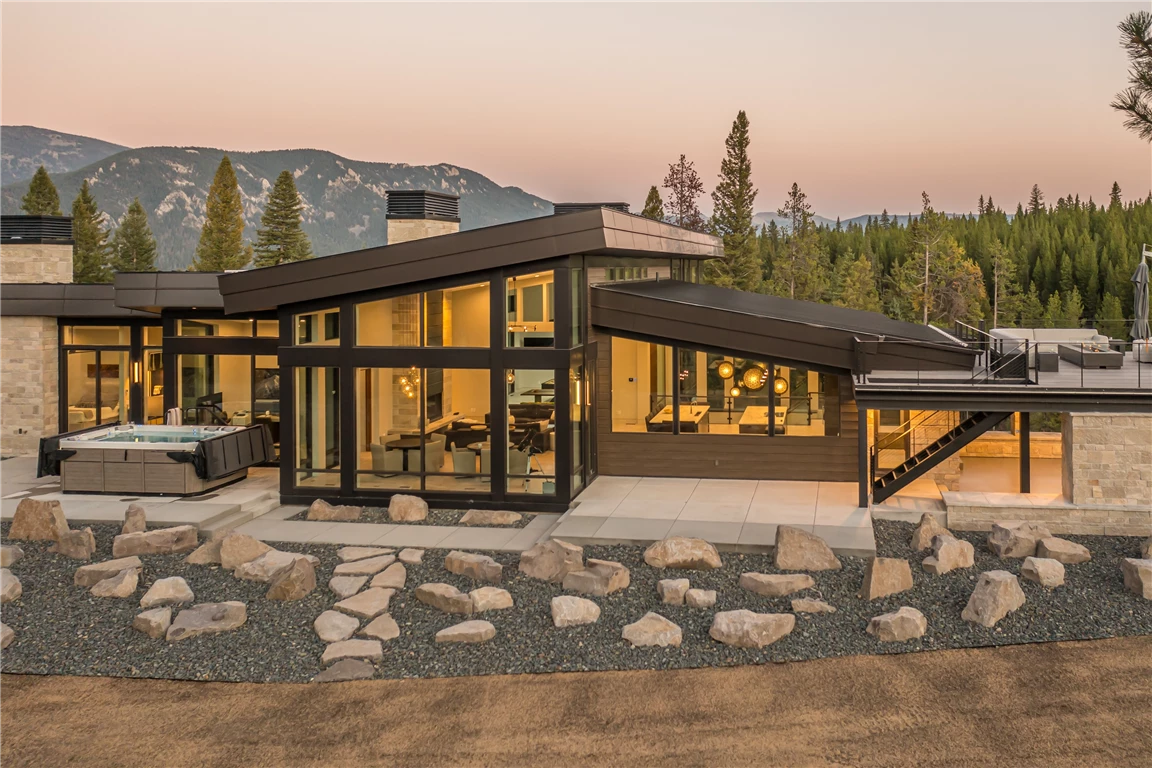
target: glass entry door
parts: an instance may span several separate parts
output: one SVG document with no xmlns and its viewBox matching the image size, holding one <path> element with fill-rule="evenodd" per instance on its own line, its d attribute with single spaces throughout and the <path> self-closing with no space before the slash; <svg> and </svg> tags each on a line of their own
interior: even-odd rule
<svg viewBox="0 0 1152 768">
<path fill-rule="evenodd" d="M 104 424 L 126 423 L 130 421 L 129 352 L 103 349 L 73 349 L 66 352 L 65 397 L 65 408 L 67 421 L 63 431 L 74 431 Z"/>
</svg>

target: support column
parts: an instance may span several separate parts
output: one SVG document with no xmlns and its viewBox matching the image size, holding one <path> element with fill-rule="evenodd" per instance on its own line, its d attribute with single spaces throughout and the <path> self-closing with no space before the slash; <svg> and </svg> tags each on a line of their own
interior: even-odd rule
<svg viewBox="0 0 1152 768">
<path fill-rule="evenodd" d="M 868 446 L 868 428 L 867 409 L 858 409 L 858 485 L 859 489 L 858 506 L 862 508 L 868 508 L 871 488 L 870 461 Z"/>
<path fill-rule="evenodd" d="M 1020 464 L 1019 468 L 1020 474 L 1019 481 L 1020 493 L 1030 493 L 1030 425 L 1028 413 L 1018 413 L 1019 420 Z"/>
</svg>

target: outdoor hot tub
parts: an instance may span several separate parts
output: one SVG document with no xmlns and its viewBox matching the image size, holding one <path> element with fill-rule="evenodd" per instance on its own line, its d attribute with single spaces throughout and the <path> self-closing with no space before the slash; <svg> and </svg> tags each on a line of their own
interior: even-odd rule
<svg viewBox="0 0 1152 768">
<path fill-rule="evenodd" d="M 98 427 L 46 439 L 41 442 L 40 474 L 60 474 L 62 492 L 156 495 L 194 495 L 246 477 L 248 467 L 271 460 L 274 456 L 271 438 L 266 425 L 249 426 L 178 426 L 122 425 Z"/>
</svg>

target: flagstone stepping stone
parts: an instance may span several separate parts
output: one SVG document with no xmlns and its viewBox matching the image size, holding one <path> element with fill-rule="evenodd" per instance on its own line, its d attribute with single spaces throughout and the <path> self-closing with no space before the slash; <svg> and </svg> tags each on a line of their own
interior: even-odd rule
<svg viewBox="0 0 1152 768">
<path fill-rule="evenodd" d="M 951 532 L 939 522 L 935 515 L 925 512 L 922 516 L 918 525 L 913 532 L 910 545 L 913 550 L 922 551 L 931 547 L 936 536 L 952 536 Z"/>
<path fill-rule="evenodd" d="M 165 606 L 144 611 L 135 617 L 131 627 L 154 639 L 163 639 L 172 621 L 172 608 Z"/>
<path fill-rule="evenodd" d="M 287 552 L 271 549 L 251 561 L 238 565 L 233 572 L 234 576 L 239 579 L 264 583 L 271 583 L 283 572 L 293 567 L 298 559 L 306 559 L 315 567 L 319 562 L 315 556 Z"/>
<path fill-rule="evenodd" d="M 922 567 L 926 572 L 936 575 L 941 575 L 956 569 L 974 567 L 974 546 L 969 542 L 958 539 L 948 533 L 935 536 L 932 541 L 933 554 L 925 558 L 922 562 Z"/>
<path fill-rule="evenodd" d="M 426 501 L 418 497 L 402 494 L 394 494 L 390 500 L 388 510 L 389 519 L 393 522 L 418 522 L 426 519 L 429 511 Z"/>
<path fill-rule="evenodd" d="M 476 643 L 485 642 L 495 637 L 496 631 L 495 627 L 489 622 L 481 620 L 469 620 L 437 632 L 435 636 L 435 643 Z"/>
<path fill-rule="evenodd" d="M 444 568 L 454 574 L 466 576 L 475 580 L 494 582 L 500 582 L 502 577 L 502 566 L 489 556 L 453 550 L 445 558 Z"/>
<path fill-rule="evenodd" d="M 1065 567 L 1060 561 L 1048 558 L 1027 557 L 1021 567 L 1021 577 L 1047 588 L 1054 588 L 1064 584 L 1065 576 Z"/>
<path fill-rule="evenodd" d="M 395 591 L 391 589 L 371 588 L 358 594 L 335 603 L 334 608 L 362 619 L 371 619 L 380 614 L 388 611 L 390 599 L 394 595 Z"/>
<path fill-rule="evenodd" d="M 1152 600 L 1152 559 L 1144 559 L 1126 558 L 1120 563 L 1124 579 L 1124 586 L 1133 593 L 1146 599 Z"/>
<path fill-rule="evenodd" d="M 179 526 L 118 535 L 113 540 L 113 557 L 124 557 L 134 555 L 171 554 L 189 552 L 198 546 L 198 529 L 192 525 Z"/>
<path fill-rule="evenodd" d="M 417 600 L 447 613 L 462 614 L 471 614 L 474 608 L 471 597 L 451 585 L 443 583 L 429 583 L 418 586 L 414 593 Z"/>
<path fill-rule="evenodd" d="M 521 553 L 518 570 L 530 577 L 560 584 L 568 573 L 584 569 L 583 548 L 560 540 L 555 539 L 539 543 Z"/>
<path fill-rule="evenodd" d="M 390 614 L 382 614 L 374 619 L 356 634 L 376 639 L 380 641 L 387 641 L 399 637 L 400 631 L 396 622 Z"/>
<path fill-rule="evenodd" d="M 337 555 L 341 562 L 351 562 L 379 556 L 394 554 L 394 550 L 389 548 L 354 546 L 343 547 L 337 551 Z"/>
<path fill-rule="evenodd" d="M 222 528 L 212 532 L 208 541 L 201 545 L 184 559 L 185 564 L 204 565 L 221 564 L 222 556 L 221 551 L 224 538 L 233 532 L 231 528 Z"/>
<path fill-rule="evenodd" d="M 383 657 L 382 643 L 378 640 L 348 639 L 329 644 L 322 655 L 321 664 L 327 666 L 343 659 L 351 658 L 372 661 L 380 661 Z"/>
<path fill-rule="evenodd" d="M 231 531 L 222 540 L 219 552 L 219 563 L 224 570 L 233 570 L 243 564 L 251 561 L 273 549 L 271 546 L 248 535 Z"/>
<path fill-rule="evenodd" d="M 717 598 L 717 592 L 714 590 L 693 589 L 688 589 L 685 595 L 685 602 L 689 607 L 696 608 L 710 608 L 715 605 Z"/>
<path fill-rule="evenodd" d="M 1009 613 L 1018 609 L 1025 603 L 1025 596 L 1014 574 L 1001 570 L 993 570 L 981 574 L 967 604 L 962 613 L 963 620 L 979 624 L 987 628 L 991 628 Z"/>
<path fill-rule="evenodd" d="M 222 633 L 236 629 L 246 622 L 246 605 L 236 600 L 219 603 L 209 603 L 199 604 L 180 611 L 164 636 L 168 642 L 175 642 L 203 635 Z"/>
<path fill-rule="evenodd" d="M 81 530 L 71 530 L 61 533 L 55 544 L 49 547 L 48 551 L 60 554 L 75 559 L 89 561 L 96 550 L 96 541 L 91 528 L 87 527 Z"/>
<path fill-rule="evenodd" d="M 321 499 L 316 499 L 310 506 L 306 515 L 306 520 L 313 521 L 324 521 L 351 522 L 359 520 L 363 511 L 363 507 L 346 505 L 333 505 Z"/>
<path fill-rule="evenodd" d="M 459 525 L 478 526 L 501 526 L 512 525 L 522 520 L 523 516 L 518 513 L 510 511 L 476 510 L 469 510 L 459 520 Z"/>
<path fill-rule="evenodd" d="M 266 598 L 270 600 L 297 600 L 302 599 L 313 591 L 317 587 L 315 569 L 311 561 L 304 557 L 298 557 L 290 567 L 278 573 L 274 578 L 270 588 L 266 594 Z"/>
<path fill-rule="evenodd" d="M 82 587 L 91 587 L 103 580 L 115 576 L 125 569 L 134 569 L 138 571 L 142 570 L 142 562 L 136 555 L 82 566 L 77 569 L 74 578 L 74 585 Z"/>
<path fill-rule="evenodd" d="M 794 613 L 812 613 L 819 614 L 836 612 L 836 608 L 829 604 L 821 600 L 800 598 L 791 600 L 791 607 Z"/>
<path fill-rule="evenodd" d="M 122 527 L 121 534 L 126 534 L 142 532 L 146 531 L 147 527 L 146 522 L 146 512 L 144 508 L 134 503 L 129 505 L 125 513 L 124 523 Z"/>
<path fill-rule="evenodd" d="M 911 589 L 913 585 L 910 563 L 906 560 L 894 558 L 875 557 L 869 561 L 866 566 L 862 585 L 857 597 L 867 600 L 874 600 Z"/>
<path fill-rule="evenodd" d="M 333 573 L 337 576 L 346 576 L 363 575 L 370 576 L 378 573 L 396 561 L 396 557 L 392 555 L 384 555 L 348 562 L 336 566 Z"/>
<path fill-rule="evenodd" d="M 416 565 L 421 563 L 424 553 L 423 549 L 406 548 L 401 550 L 398 556 L 400 562 L 406 565 Z"/>
<path fill-rule="evenodd" d="M 600 618 L 601 608 L 594 602 L 585 598 L 568 595 L 552 597 L 551 606 L 551 614 L 555 627 L 566 627 L 594 623 Z"/>
<path fill-rule="evenodd" d="M 469 595 L 473 606 L 473 612 L 478 613 L 487 611 L 508 609 L 514 606 L 513 598 L 507 590 L 495 587 L 483 587 L 471 591 Z"/>
<path fill-rule="evenodd" d="M 653 543 L 644 551 L 644 559 L 647 564 L 655 568 L 692 569 L 716 569 L 722 567 L 722 562 L 716 547 L 703 539 L 686 537 L 670 537 Z"/>
<path fill-rule="evenodd" d="M 0 569 L 0 604 L 5 604 L 18 600 L 22 593 L 22 585 L 18 577 L 6 568 Z"/>
<path fill-rule="evenodd" d="M 1091 554 L 1088 548 L 1074 542 L 1055 537 L 1049 537 L 1040 540 L 1037 545 L 1036 556 L 1040 558 L 1053 559 L 1065 564 L 1079 564 L 1091 561 Z"/>
<path fill-rule="evenodd" d="M 690 587 L 690 583 L 689 579 L 664 579 L 657 582 L 657 592 L 663 603 L 673 605 L 684 605 L 686 594 Z"/>
<path fill-rule="evenodd" d="M 177 604 L 194 602 L 194 593 L 182 577 L 169 577 L 158 580 L 152 584 L 140 601 L 140 607 L 146 609 Z"/>
<path fill-rule="evenodd" d="M 15 632 L 8 626 L 6 624 L 0 623 L 0 650 L 8 647 L 15 638 Z"/>
<path fill-rule="evenodd" d="M 761 648 L 777 641 L 791 632 L 795 625 L 795 616 L 791 614 L 777 614 L 759 613 L 741 609 L 716 613 L 709 634 L 714 640 L 733 647 L 752 648 Z"/>
<path fill-rule="evenodd" d="M 636 622 L 626 625 L 622 631 L 622 637 L 634 647 L 656 646 L 660 647 L 675 646 L 680 646 L 682 639 L 682 631 L 680 627 L 666 618 L 654 612 L 649 612 Z"/>
<path fill-rule="evenodd" d="M 368 576 L 336 576 L 331 578 L 328 585 L 330 590 L 338 597 L 342 599 L 349 597 L 357 593 L 368 581 Z"/>
<path fill-rule="evenodd" d="M 94 597 L 125 598 L 129 597 L 137 590 L 139 575 L 139 570 L 132 568 L 128 568 L 121 571 L 116 575 L 98 582 L 91 588 L 90 592 Z"/>
<path fill-rule="evenodd" d="M 1002 558 L 1022 558 L 1036 555 L 1036 550 L 1040 540 L 1052 537 L 1051 532 L 1044 526 L 1026 522 L 998 522 L 993 524 L 991 532 L 986 540 L 990 551 Z"/>
<path fill-rule="evenodd" d="M 902 642 L 921 637 L 927 632 L 927 621 L 923 614 L 915 608 L 904 606 L 895 611 L 878 616 L 871 619 L 866 629 L 867 633 L 872 635 L 882 642 Z"/>
<path fill-rule="evenodd" d="M 336 642 L 350 638 L 360 626 L 359 620 L 343 613 L 333 610 L 326 610 L 314 620 L 313 626 L 319 638 L 326 643 Z"/>
<path fill-rule="evenodd" d="M 594 559 L 587 559 L 585 570 L 569 572 L 563 579 L 562 588 L 595 596 L 605 596 L 611 593 L 625 589 L 630 585 L 630 571 L 619 562 Z"/>
<path fill-rule="evenodd" d="M 24 556 L 24 552 L 19 546 L 13 545 L 0 545 L 0 567 L 8 568 L 19 560 Z"/>
<path fill-rule="evenodd" d="M 824 540 L 814 534 L 792 526 L 780 525 L 777 529 L 775 540 L 775 567 L 781 570 L 804 571 L 841 570 L 842 564 Z"/>
<path fill-rule="evenodd" d="M 15 511 L 7 538 L 14 540 L 35 540 L 54 541 L 70 529 L 59 501 L 55 500 L 41 500 L 27 497 L 19 502 Z"/>
<path fill-rule="evenodd" d="M 402 590 L 405 585 L 407 572 L 405 567 L 402 563 L 396 562 L 389 566 L 383 571 L 379 573 L 372 579 L 371 586 L 375 587 L 390 588 L 398 590 Z"/>
<path fill-rule="evenodd" d="M 814 578 L 806 574 L 765 574 L 754 572 L 746 572 L 741 575 L 738 583 L 741 588 L 768 597 L 780 597 L 815 586 Z"/>
<path fill-rule="evenodd" d="M 375 668 L 373 664 L 362 660 L 349 658 L 337 662 L 318 674 L 312 679 L 312 683 L 325 683 L 340 682 L 369 679 L 375 676 Z"/>
</svg>

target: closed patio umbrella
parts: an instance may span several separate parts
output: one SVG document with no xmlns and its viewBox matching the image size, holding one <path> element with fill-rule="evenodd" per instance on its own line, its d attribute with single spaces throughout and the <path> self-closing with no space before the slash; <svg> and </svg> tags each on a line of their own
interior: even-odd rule
<svg viewBox="0 0 1152 768">
<path fill-rule="evenodd" d="M 1146 339 L 1151 336 L 1149 328 L 1149 269 L 1145 258 L 1143 255 L 1132 278 L 1135 287 L 1134 306 L 1134 315 L 1135 319 L 1131 331 L 1131 336 L 1135 339 Z"/>
</svg>

